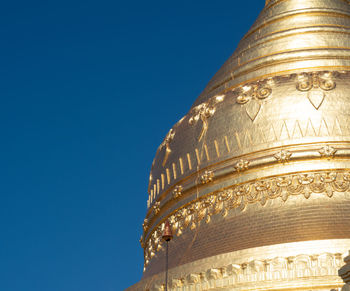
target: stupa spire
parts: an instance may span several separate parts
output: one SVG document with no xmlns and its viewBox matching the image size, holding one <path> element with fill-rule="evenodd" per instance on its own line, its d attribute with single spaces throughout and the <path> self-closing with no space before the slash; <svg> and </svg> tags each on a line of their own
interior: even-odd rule
<svg viewBox="0 0 350 291">
<path fill-rule="evenodd" d="M 323 70 L 331 70 L 335 68 L 339 70 L 346 70 L 350 69 L 350 23 L 350 6 L 348 1 L 342 0 L 266 0 L 266 5 L 256 21 L 240 43 L 234 53 L 211 80 L 195 104 L 199 104 L 211 97 L 229 90 L 243 83 L 268 77 L 293 72 Z"/>
</svg>

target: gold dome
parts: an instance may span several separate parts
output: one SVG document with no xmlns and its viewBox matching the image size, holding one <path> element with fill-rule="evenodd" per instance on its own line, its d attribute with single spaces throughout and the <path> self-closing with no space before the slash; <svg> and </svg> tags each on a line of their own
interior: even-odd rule
<svg viewBox="0 0 350 291">
<path fill-rule="evenodd" d="M 135 290 L 145 290 L 160 280 L 163 271 L 164 249 L 161 238 L 165 220 L 170 220 L 175 236 L 170 249 L 170 267 L 173 271 L 173 289 L 188 286 L 202 286 L 198 290 L 209 290 L 209 283 L 228 278 L 224 290 L 312 290 L 328 290 L 341 286 L 341 279 L 336 276 L 336 269 L 350 244 L 350 214 L 348 210 L 350 203 L 350 97 L 350 4 L 345 0 L 269 0 L 255 23 L 240 43 L 236 51 L 215 75 L 189 111 L 169 132 L 157 152 L 150 175 L 148 208 L 141 240 L 145 256 L 144 278 Z M 242 287 L 233 288 L 229 284 Z"/>
</svg>

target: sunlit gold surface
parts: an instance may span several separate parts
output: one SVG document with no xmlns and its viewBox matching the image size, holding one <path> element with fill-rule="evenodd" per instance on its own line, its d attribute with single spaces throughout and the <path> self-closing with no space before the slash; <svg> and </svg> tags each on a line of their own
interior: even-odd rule
<svg viewBox="0 0 350 291">
<path fill-rule="evenodd" d="M 329 291 L 333 288 L 340 288 L 343 284 L 341 278 L 337 275 L 339 267 L 343 266 L 343 259 L 346 255 L 350 240 L 340 240 L 315 241 L 291 243 L 247 249 L 222 255 L 213 256 L 171 269 L 169 274 L 170 280 L 170 289 L 178 291 L 211 290 L 294 290 L 313 291 L 325 290 Z M 146 279 L 128 289 L 127 291 L 164 290 L 164 272 Z M 328 250 L 325 253 L 319 250 Z"/>
<path fill-rule="evenodd" d="M 145 265 L 143 280 L 129 290 L 162 290 L 161 279 L 163 270 L 164 252 L 161 236 L 166 218 L 170 221 L 175 235 L 171 243 L 169 264 L 173 290 L 330 290 L 342 286 L 336 271 L 350 246 L 350 99 L 350 3 L 345 0 L 269 0 L 258 19 L 243 39 L 235 52 L 212 79 L 187 114 L 171 129 L 158 149 L 152 167 L 149 184 L 148 210 L 143 226 L 144 232 L 140 242 L 144 249 Z"/>
<path fill-rule="evenodd" d="M 172 224 L 174 233 L 180 238 L 175 241 L 174 256 L 182 259 L 178 260 L 173 259 L 171 265 L 175 266 L 186 261 L 195 260 L 207 255 L 208 253 L 217 254 L 227 250 L 232 251 L 242 248 L 260 245 L 302 240 L 350 237 L 350 229 L 343 225 L 343 220 L 350 219 L 350 213 L 346 214 L 347 208 L 345 203 L 350 200 L 350 171 L 328 169 L 321 171 L 274 176 L 228 187 L 207 194 L 203 193 L 201 197 L 196 197 L 196 192 L 186 199 L 184 204 L 176 200 L 174 206 L 170 207 L 171 215 L 166 217 Z M 158 258 L 152 259 L 164 247 L 161 240 L 162 232 L 162 214 L 154 224 L 160 223 L 158 227 L 154 228 L 145 239 L 145 258 L 147 265 L 150 261 L 150 266 L 146 268 L 145 275 L 152 275 L 158 270 L 159 262 Z M 206 248 L 213 248 L 211 251 L 201 252 L 201 239 L 206 239 Z M 215 235 L 220 232 L 225 232 L 225 240 L 216 242 Z M 180 251 L 184 247 L 191 255 L 183 256 L 175 253 Z M 343 214 L 334 216 L 331 221 L 327 216 L 332 216 L 335 211 Z M 239 228 L 239 233 L 234 232 L 229 227 Z M 308 228 L 308 233 L 299 233 L 304 228 Z M 328 208 L 321 213 L 316 211 L 324 207 Z M 216 228 L 217 223 L 221 223 L 220 230 Z M 285 234 L 285 226 L 290 230 Z M 268 240 L 260 235 L 269 236 Z M 213 241 L 208 240 L 213 235 Z M 226 245 L 229 240 L 232 245 Z M 268 220 L 275 219 L 275 223 Z M 273 225 L 266 225 L 266 221 Z M 310 213 L 315 212 L 310 218 Z M 225 183 L 219 183 L 221 187 Z M 187 242 L 191 241 L 192 245 Z"/>
</svg>

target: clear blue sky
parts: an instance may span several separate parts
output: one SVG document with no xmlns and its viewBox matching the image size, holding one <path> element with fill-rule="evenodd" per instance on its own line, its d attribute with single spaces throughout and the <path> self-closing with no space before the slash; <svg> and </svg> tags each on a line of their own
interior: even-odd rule
<svg viewBox="0 0 350 291">
<path fill-rule="evenodd" d="M 146 208 L 148 175 L 156 149 L 172 125 L 184 115 L 209 80 L 234 50 L 239 40 L 249 28 L 264 5 L 264 0 L 178 1 L 77 1 L 14 1 L 2 1 L 0 16 L 0 134 L 0 291 L 110 291 L 121 290 L 137 282 L 142 274 L 143 255 L 139 240 Z"/>
</svg>

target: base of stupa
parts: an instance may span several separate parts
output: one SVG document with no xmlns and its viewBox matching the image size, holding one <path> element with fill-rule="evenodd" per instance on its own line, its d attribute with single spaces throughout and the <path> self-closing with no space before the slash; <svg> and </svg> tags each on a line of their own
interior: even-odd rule
<svg viewBox="0 0 350 291">
<path fill-rule="evenodd" d="M 177 291 L 230 290 L 244 291 L 252 290 L 294 290 L 305 291 L 342 290 L 344 284 L 338 274 L 338 270 L 344 265 L 343 260 L 348 254 L 350 243 L 350 239 L 339 239 L 335 240 L 324 240 L 300 242 L 281 244 L 248 249 L 219 255 L 200 260 L 174 268 L 169 270 L 169 281 L 168 290 Z M 127 291 L 160 291 L 165 289 L 164 283 L 165 273 L 160 273 L 153 276 L 144 278 L 138 283 L 128 288 Z"/>
</svg>

